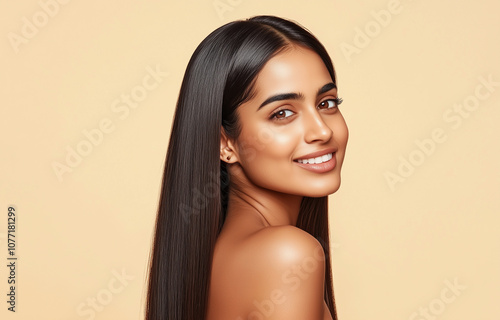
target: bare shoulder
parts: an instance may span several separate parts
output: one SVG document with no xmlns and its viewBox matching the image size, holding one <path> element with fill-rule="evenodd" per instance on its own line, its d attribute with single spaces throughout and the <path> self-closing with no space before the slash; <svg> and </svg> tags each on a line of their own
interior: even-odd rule
<svg viewBox="0 0 500 320">
<path fill-rule="evenodd" d="M 318 240 L 308 233 L 294 226 L 278 226 L 274 227 L 267 227 L 249 236 L 241 245 L 240 255 L 247 263 L 242 273 L 248 278 L 247 289 L 249 294 L 247 316 L 251 318 L 262 316 L 267 319 L 323 319 L 324 305 L 324 290 L 325 256 L 321 245 Z"/>
<path fill-rule="evenodd" d="M 310 234 L 294 226 L 274 226 L 260 229 L 241 237 L 235 237 L 227 236 L 220 241 L 215 251 L 212 274 L 210 319 L 270 319 L 323 319 L 325 309 L 324 294 L 325 256 L 320 242 Z"/>
<path fill-rule="evenodd" d="M 317 239 L 305 231 L 294 226 L 276 226 L 274 227 L 267 227 L 262 229 L 248 237 L 244 246 L 248 253 L 254 255 L 254 250 L 266 254 L 272 255 L 273 262 L 286 265 L 299 262 L 310 257 L 324 260 L 324 253 L 321 245 Z"/>
</svg>

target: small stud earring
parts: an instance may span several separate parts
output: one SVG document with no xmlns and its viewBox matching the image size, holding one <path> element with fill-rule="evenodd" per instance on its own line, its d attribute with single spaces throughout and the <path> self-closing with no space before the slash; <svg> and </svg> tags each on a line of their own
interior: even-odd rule
<svg viewBox="0 0 500 320">
<path fill-rule="evenodd" d="M 230 160 L 231 156 L 227 156 L 226 159 L 229 160 Z"/>
</svg>

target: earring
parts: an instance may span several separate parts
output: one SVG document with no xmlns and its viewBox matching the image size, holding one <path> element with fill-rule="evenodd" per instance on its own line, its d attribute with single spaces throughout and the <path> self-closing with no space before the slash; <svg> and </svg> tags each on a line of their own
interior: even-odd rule
<svg viewBox="0 0 500 320">
<path fill-rule="evenodd" d="M 228 156 L 225 158 L 229 161 L 231 157 L 232 156 Z"/>
</svg>

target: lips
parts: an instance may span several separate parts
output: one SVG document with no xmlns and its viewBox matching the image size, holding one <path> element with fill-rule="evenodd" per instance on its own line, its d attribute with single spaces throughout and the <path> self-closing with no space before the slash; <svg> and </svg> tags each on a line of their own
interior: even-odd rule
<svg viewBox="0 0 500 320">
<path fill-rule="evenodd" d="M 298 158 L 294 159 L 293 161 L 301 163 L 309 163 L 313 164 L 316 163 L 320 163 L 330 160 L 325 157 L 327 157 L 332 158 L 333 154 L 337 151 L 337 149 L 331 148 L 327 149 L 307 154 Z"/>
<path fill-rule="evenodd" d="M 336 160 L 335 155 L 336 149 L 331 148 L 320 151 L 308 154 L 293 160 L 296 164 L 304 169 L 317 173 L 325 173 L 333 170 L 336 166 Z"/>
<path fill-rule="evenodd" d="M 298 159 L 297 161 L 298 163 L 311 164 L 318 164 L 323 163 L 332 159 L 333 155 L 333 153 L 329 153 L 327 154 L 322 156 L 314 157 L 316 158 L 302 159 Z"/>
<path fill-rule="evenodd" d="M 324 162 L 318 163 L 309 163 L 299 162 L 299 160 L 295 161 L 296 165 L 308 171 L 320 174 L 326 173 L 332 171 L 336 166 L 337 160 L 336 162 L 335 153 L 333 153 L 331 158 L 328 160 Z M 307 160 L 303 160 L 301 161 L 305 161 Z"/>
</svg>

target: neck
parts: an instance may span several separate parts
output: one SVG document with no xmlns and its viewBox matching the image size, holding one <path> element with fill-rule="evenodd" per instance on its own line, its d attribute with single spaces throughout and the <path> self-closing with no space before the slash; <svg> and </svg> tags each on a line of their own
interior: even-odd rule
<svg viewBox="0 0 500 320">
<path fill-rule="evenodd" d="M 226 218 L 234 218 L 241 214 L 248 215 L 260 222 L 264 226 L 296 225 L 301 203 L 303 196 L 282 193 L 259 187 L 250 182 L 241 171 L 237 172 L 230 172 L 231 178 L 230 193 L 229 191 L 227 214 Z"/>
</svg>

